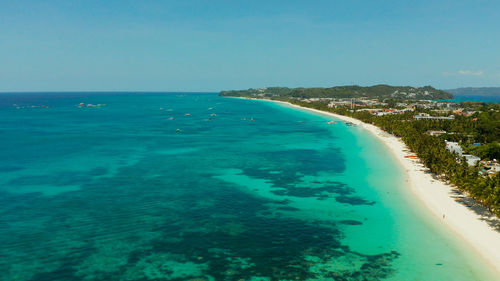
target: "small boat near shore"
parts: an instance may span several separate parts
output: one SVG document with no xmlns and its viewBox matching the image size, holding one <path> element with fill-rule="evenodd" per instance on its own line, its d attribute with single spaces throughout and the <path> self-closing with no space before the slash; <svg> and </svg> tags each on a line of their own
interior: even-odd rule
<svg viewBox="0 0 500 281">
<path fill-rule="evenodd" d="M 326 122 L 326 124 L 337 124 L 337 122 L 335 121 L 330 121 Z"/>
<path fill-rule="evenodd" d="M 415 159 L 419 159 L 419 157 L 415 155 L 406 155 L 408 156 L 404 156 L 404 158 Z"/>
</svg>

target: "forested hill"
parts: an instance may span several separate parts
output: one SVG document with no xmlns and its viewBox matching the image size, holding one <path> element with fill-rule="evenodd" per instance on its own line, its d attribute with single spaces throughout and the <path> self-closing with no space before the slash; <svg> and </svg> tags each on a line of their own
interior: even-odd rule
<svg viewBox="0 0 500 281">
<path fill-rule="evenodd" d="M 500 96 L 500 87 L 480 87 L 476 88 L 470 87 L 466 87 L 468 88 L 461 88 L 446 90 L 449 92 L 455 95 L 483 95 L 487 96 L 498 95 Z"/>
<path fill-rule="evenodd" d="M 241 90 L 221 91 L 220 96 L 248 97 L 263 98 L 359 98 L 363 97 L 372 98 L 414 99 L 417 100 L 421 99 L 430 100 L 453 99 L 453 95 L 445 91 L 436 89 L 430 86 L 420 87 L 400 86 L 377 85 L 368 87 L 356 86 L 340 86 L 328 88 L 296 88 L 274 87 L 255 89 Z"/>
</svg>

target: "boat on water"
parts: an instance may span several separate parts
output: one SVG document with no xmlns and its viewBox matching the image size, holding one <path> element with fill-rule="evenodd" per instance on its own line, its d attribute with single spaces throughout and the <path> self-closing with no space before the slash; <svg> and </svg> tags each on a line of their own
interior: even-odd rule
<svg viewBox="0 0 500 281">
<path fill-rule="evenodd" d="M 357 126 L 357 125 L 351 122 L 347 121 L 344 123 L 348 126 Z"/>
<path fill-rule="evenodd" d="M 326 122 L 326 124 L 337 124 L 337 122 L 335 121 L 330 121 Z"/>
<path fill-rule="evenodd" d="M 216 117 L 214 116 L 218 116 L 214 113 L 212 113 L 211 116 Z"/>
<path fill-rule="evenodd" d="M 188 113 L 186 114 L 184 115 L 186 116 L 190 116 L 192 115 Z"/>
</svg>

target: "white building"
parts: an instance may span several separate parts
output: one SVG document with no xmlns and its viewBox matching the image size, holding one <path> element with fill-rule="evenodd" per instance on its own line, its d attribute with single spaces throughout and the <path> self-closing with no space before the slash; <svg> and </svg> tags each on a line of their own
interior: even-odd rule
<svg viewBox="0 0 500 281">
<path fill-rule="evenodd" d="M 438 131 L 434 130 L 430 130 L 426 132 L 428 133 L 426 134 L 429 134 L 431 136 L 439 136 L 443 134 L 446 134 L 446 131 Z"/>
<path fill-rule="evenodd" d="M 454 114 L 447 117 L 431 116 L 430 115 L 426 113 L 422 113 L 414 116 L 414 119 L 419 120 L 454 120 L 455 118 Z"/>
<path fill-rule="evenodd" d="M 465 157 L 467 162 L 469 166 L 472 166 L 477 165 L 475 164 L 481 160 L 479 157 L 472 155 L 464 154 L 463 157 Z"/>
<path fill-rule="evenodd" d="M 463 151 L 460 145 L 456 142 L 450 142 L 446 141 L 446 149 L 453 153 L 457 153 L 460 157 L 461 155 L 462 157 Z"/>
</svg>

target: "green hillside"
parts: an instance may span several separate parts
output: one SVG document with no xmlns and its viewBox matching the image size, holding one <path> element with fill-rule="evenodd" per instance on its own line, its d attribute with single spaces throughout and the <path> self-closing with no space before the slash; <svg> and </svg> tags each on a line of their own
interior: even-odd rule
<svg viewBox="0 0 500 281">
<path fill-rule="evenodd" d="M 430 86 L 421 87 L 401 86 L 377 85 L 365 87 L 353 85 L 354 86 L 340 86 L 328 88 L 296 88 L 274 87 L 255 89 L 223 91 L 219 94 L 222 96 L 249 97 L 264 98 L 349 98 L 359 98 L 363 97 L 374 98 L 415 99 L 415 100 L 426 99 L 452 99 L 453 95 L 445 91 L 436 89 Z"/>
</svg>

